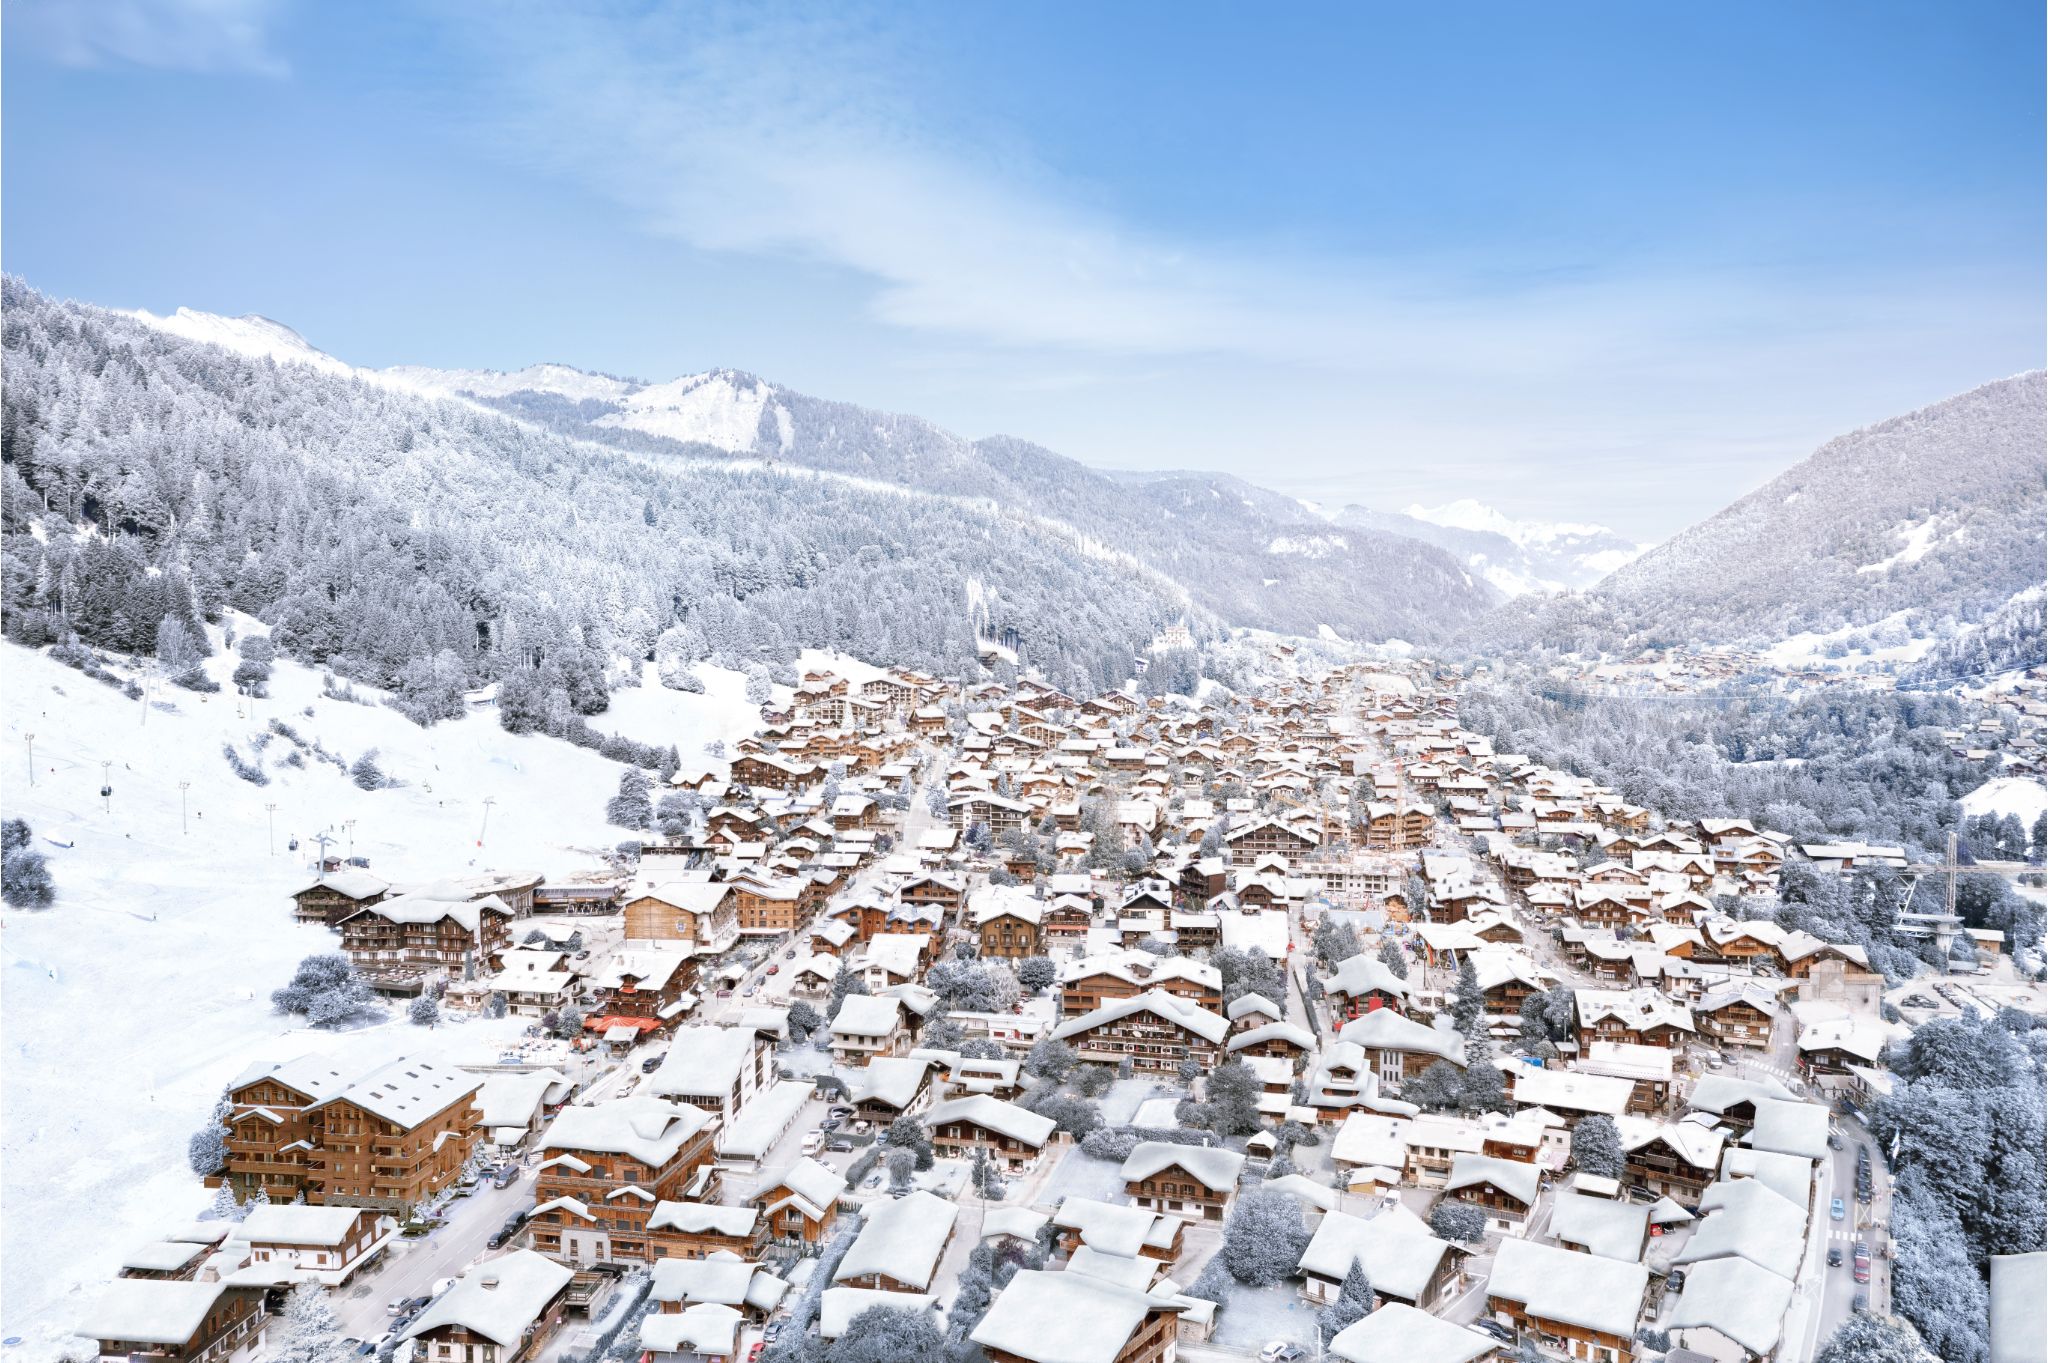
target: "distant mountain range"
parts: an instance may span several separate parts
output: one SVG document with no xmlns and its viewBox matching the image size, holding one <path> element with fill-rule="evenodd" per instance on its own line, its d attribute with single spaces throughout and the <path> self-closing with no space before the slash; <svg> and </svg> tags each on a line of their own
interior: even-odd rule
<svg viewBox="0 0 2048 1363">
<path fill-rule="evenodd" d="M 1334 518 L 1337 524 L 1356 529 L 1403 536 L 1442 548 L 1507 596 L 1586 589 L 1642 554 L 1648 548 L 1598 524 L 1552 523 L 1516 520 L 1469 498 L 1434 508 L 1411 506 L 1402 512 L 1384 512 L 1357 505 L 1345 506 Z"/>
<path fill-rule="evenodd" d="M 2048 377 L 2038 371 L 2001 380 L 1830 441 L 1776 479 L 1615 571 L 1587 594 L 1522 612 L 1496 611 L 1474 633 L 1492 645 L 1515 639 L 1556 645 L 1682 642 L 1762 644 L 1875 630 L 1906 639 L 1943 637 L 1994 615 L 2017 596 L 2043 584 L 2048 493 L 2044 493 L 2043 449 L 2048 443 Z"/>
<path fill-rule="evenodd" d="M 375 380 L 413 391 L 465 398 L 555 430 L 628 448 L 810 468 L 950 496 L 986 499 L 1017 513 L 1046 518 L 1125 554 L 1171 579 L 1226 624 L 1308 635 L 1328 630 L 1348 639 L 1431 641 L 1458 631 L 1501 598 L 1488 578 L 1422 537 L 1332 523 L 1299 501 L 1226 475 L 1196 472 L 1104 473 L 1023 439 L 1007 436 L 968 440 L 918 418 L 795 393 L 738 370 L 717 370 L 652 384 L 543 363 L 510 373 L 403 366 L 376 372 Z M 276 345 L 272 322 L 250 327 L 251 344 Z"/>
</svg>

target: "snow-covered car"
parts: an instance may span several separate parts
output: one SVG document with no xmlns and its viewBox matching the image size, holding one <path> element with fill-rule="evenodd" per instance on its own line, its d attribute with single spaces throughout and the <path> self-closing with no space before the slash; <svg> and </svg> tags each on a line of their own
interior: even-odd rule
<svg viewBox="0 0 2048 1363">
<path fill-rule="evenodd" d="M 1300 1345 L 1285 1341 L 1274 1341 L 1265 1346 L 1259 1354 L 1260 1363 L 1297 1363 L 1306 1357 L 1306 1350 Z"/>
</svg>

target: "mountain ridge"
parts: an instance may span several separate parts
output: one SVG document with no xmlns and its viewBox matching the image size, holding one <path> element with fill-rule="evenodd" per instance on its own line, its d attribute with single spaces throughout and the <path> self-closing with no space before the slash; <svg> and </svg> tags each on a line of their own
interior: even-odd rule
<svg viewBox="0 0 2048 1363">
<path fill-rule="evenodd" d="M 600 374 L 550 360 L 515 370 L 447 370 L 415 365 L 349 370 L 363 380 L 412 393 L 466 401 L 558 432 L 642 452 L 766 460 L 960 496 L 980 497 L 1069 527 L 1086 538 L 1117 546 L 1174 581 L 1227 624 L 1309 635 L 1331 628 L 1345 637 L 1375 641 L 1441 638 L 1493 606 L 1498 593 L 1449 555 L 1421 540 L 1351 526 L 1332 529 L 1300 501 L 1227 475 L 1173 472 L 1133 479 L 1114 478 L 1015 435 L 963 438 L 921 417 L 801 394 L 741 369 L 715 369 L 656 382 Z M 174 321 L 136 313 L 139 320 L 248 354 L 323 368 L 349 367 L 293 334 L 306 353 L 281 353 L 263 318 L 223 319 L 181 308 Z M 1304 538 L 1317 540 L 1315 553 L 1296 552 Z"/>
</svg>

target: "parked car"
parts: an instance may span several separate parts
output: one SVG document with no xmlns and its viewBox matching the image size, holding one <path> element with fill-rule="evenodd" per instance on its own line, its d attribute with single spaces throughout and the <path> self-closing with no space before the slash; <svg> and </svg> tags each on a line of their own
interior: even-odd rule
<svg viewBox="0 0 2048 1363">
<path fill-rule="evenodd" d="M 720 998 L 731 998 L 734 992 L 729 988 L 721 988 L 716 991 L 715 997 Z"/>
<path fill-rule="evenodd" d="M 1513 1344 L 1517 1338 L 1515 1331 L 1498 1321 L 1483 1317 L 1472 1322 L 1472 1328 L 1504 1343 Z"/>
<path fill-rule="evenodd" d="M 1845 1215 L 1845 1205 L 1843 1199 L 1839 1197 L 1831 1198 L 1830 1211 L 1831 1219 L 1837 1221 L 1843 1220 Z"/>
<path fill-rule="evenodd" d="M 772 1343 L 779 1338 L 783 1330 L 784 1322 L 779 1319 L 769 1322 L 764 1329 L 763 1337 L 766 1342 Z"/>
<path fill-rule="evenodd" d="M 498 1168 L 493 1175 L 493 1182 L 496 1187 L 502 1189 L 510 1186 L 517 1179 L 519 1171 L 516 1165 L 507 1164 Z"/>
<path fill-rule="evenodd" d="M 1306 1350 L 1300 1345 L 1284 1341 L 1274 1341 L 1265 1346 L 1259 1354 L 1260 1363 L 1297 1363 L 1306 1357 Z"/>
<path fill-rule="evenodd" d="M 1669 1291 L 1682 1291 L 1686 1280 L 1686 1273 L 1683 1268 L 1672 1269 L 1667 1278 L 1666 1285 Z"/>
<path fill-rule="evenodd" d="M 646 1058 L 641 1065 L 642 1074 L 650 1074 L 660 1067 L 666 1055 L 656 1055 Z"/>
<path fill-rule="evenodd" d="M 748 983 L 741 991 L 742 996 L 751 997 L 758 993 L 759 985 Z"/>
<path fill-rule="evenodd" d="M 779 964 L 771 964 L 765 973 L 770 976 L 779 974 Z"/>
<path fill-rule="evenodd" d="M 806 1135 L 802 1143 L 802 1152 L 807 1155 L 814 1154 L 824 1146 L 826 1139 L 824 1132 L 813 1132 Z"/>
<path fill-rule="evenodd" d="M 827 1151 L 843 1153 L 850 1152 L 855 1148 L 855 1143 L 848 1136 L 835 1136 L 828 1140 L 826 1147 Z"/>
<path fill-rule="evenodd" d="M 500 1228 L 489 1236 L 487 1240 L 487 1248 L 494 1249 L 502 1247 L 510 1237 L 506 1229 Z"/>
<path fill-rule="evenodd" d="M 1871 1267 L 1871 1253 L 1867 1242 L 1859 1241 L 1854 1245 L 1853 1278 L 1858 1283 L 1866 1283 L 1870 1281 Z"/>
<path fill-rule="evenodd" d="M 828 1108 L 828 1115 L 838 1118 L 848 1118 L 854 1116 L 854 1108 L 844 1105 L 834 1105 Z"/>
<path fill-rule="evenodd" d="M 1831 1246 L 1827 1252 L 1827 1265 L 1831 1268 L 1840 1266 L 1843 1261 L 1843 1255 L 1839 1246 Z"/>
<path fill-rule="evenodd" d="M 767 1341 L 763 1339 L 755 1342 L 751 1347 L 747 1356 L 747 1363 L 756 1363 L 765 1349 Z"/>
<path fill-rule="evenodd" d="M 1828 1145 L 1830 1149 L 1837 1150 L 1843 1149 L 1843 1142 L 1839 1134 L 1831 1131 L 1828 1137 Z"/>
<path fill-rule="evenodd" d="M 793 947 L 785 952 L 784 960 L 793 960 L 797 953 L 795 948 Z"/>
<path fill-rule="evenodd" d="M 1858 1291 L 1852 1300 L 1852 1312 L 1859 1314 L 1867 1313 L 1869 1307 L 1869 1296 L 1867 1291 Z"/>
</svg>

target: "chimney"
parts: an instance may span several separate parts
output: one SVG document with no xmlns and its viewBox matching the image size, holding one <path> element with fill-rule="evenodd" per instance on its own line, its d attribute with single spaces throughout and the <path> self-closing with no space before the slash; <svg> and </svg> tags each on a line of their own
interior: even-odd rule
<svg viewBox="0 0 2048 1363">
<path fill-rule="evenodd" d="M 483 1291 L 495 1291 L 499 1285 L 499 1276 L 495 1273 L 487 1273 L 480 1278 L 479 1284 Z"/>
</svg>

